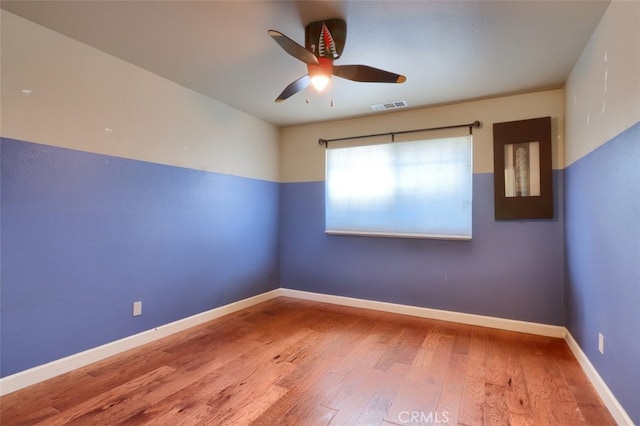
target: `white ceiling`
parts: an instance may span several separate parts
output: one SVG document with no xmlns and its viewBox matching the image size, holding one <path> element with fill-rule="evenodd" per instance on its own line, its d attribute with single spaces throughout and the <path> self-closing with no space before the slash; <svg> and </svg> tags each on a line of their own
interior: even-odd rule
<svg viewBox="0 0 640 426">
<path fill-rule="evenodd" d="M 380 113 L 372 110 L 371 105 L 402 100 L 411 108 L 562 87 L 574 65 L 606 9 L 608 1 L 237 1 L 3 1 L 2 8 L 94 47 L 273 124 L 284 126 Z M 273 101 L 287 84 L 307 73 L 306 66 L 283 51 L 266 33 L 275 28 L 304 46 L 304 26 L 310 22 L 330 18 L 341 18 L 347 20 L 347 40 L 343 55 L 335 64 L 364 64 L 405 75 L 408 80 L 402 84 L 358 83 L 333 77 L 329 91 L 319 95 L 311 87 L 278 104 Z"/>
</svg>

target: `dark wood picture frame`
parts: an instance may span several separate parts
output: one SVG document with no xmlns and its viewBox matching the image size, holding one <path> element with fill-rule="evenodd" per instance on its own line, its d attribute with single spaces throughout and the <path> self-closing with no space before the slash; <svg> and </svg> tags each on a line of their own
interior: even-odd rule
<svg viewBox="0 0 640 426">
<path fill-rule="evenodd" d="M 493 124 L 494 174 L 494 192 L 495 220 L 516 219 L 544 219 L 553 218 L 552 152 L 551 145 L 551 116 L 539 118 Z"/>
</svg>

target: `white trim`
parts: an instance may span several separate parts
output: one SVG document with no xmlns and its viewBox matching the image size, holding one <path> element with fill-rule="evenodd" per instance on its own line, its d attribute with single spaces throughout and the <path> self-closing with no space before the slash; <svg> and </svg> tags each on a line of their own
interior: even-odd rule
<svg viewBox="0 0 640 426">
<path fill-rule="evenodd" d="M 619 426 L 625 425 L 633 426 L 634 423 L 604 381 L 572 335 L 568 330 L 564 339 L 590 381 Z"/>
<path fill-rule="evenodd" d="M 454 234 L 430 234 L 408 233 L 390 233 L 370 231 L 335 230 L 331 229 L 325 230 L 325 234 L 330 235 L 362 236 L 366 237 L 395 238 L 424 239 L 453 240 L 471 240 L 472 236 L 469 234 L 462 235 Z"/>
<path fill-rule="evenodd" d="M 279 296 L 279 288 L 271 291 L 232 303 L 173 322 L 121 339 L 38 366 L 28 369 L 0 379 L 0 397 L 26 387 L 84 366 L 181 331 L 271 299 Z"/>
<path fill-rule="evenodd" d="M 317 293 L 281 288 L 267 292 L 198 314 L 94 348 L 17 373 L 0 379 L 0 396 L 4 395 L 128 350 L 265 301 L 281 296 L 407 315 L 532 334 L 564 339 L 602 400 L 618 424 L 632 426 L 633 422 L 572 336 L 565 327 L 442 310 Z"/>
<path fill-rule="evenodd" d="M 633 422 L 567 329 L 563 326 L 557 326 L 493 317 L 404 305 L 316 293 L 280 288 L 280 295 L 289 297 L 375 310 L 473 325 L 564 339 L 607 408 L 620 426 L 626 425 L 633 426 Z"/>
<path fill-rule="evenodd" d="M 434 319 L 479 326 L 559 338 L 564 338 L 567 330 L 562 326 L 558 326 L 514 320 L 471 314 L 398 304 L 345 297 L 281 288 L 281 295 L 296 298 L 368 309 Z"/>
<path fill-rule="evenodd" d="M 607 408 L 619 426 L 634 426 L 633 422 L 577 343 L 573 337 L 565 327 L 478 315 L 382 302 L 339 296 L 308 292 L 290 289 L 280 288 L 280 295 L 289 297 L 375 310 L 473 325 L 564 339 Z"/>
</svg>

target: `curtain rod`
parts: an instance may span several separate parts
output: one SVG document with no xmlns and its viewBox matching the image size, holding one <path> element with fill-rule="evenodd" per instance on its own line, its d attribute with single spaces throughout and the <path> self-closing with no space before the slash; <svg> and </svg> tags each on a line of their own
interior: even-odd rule
<svg viewBox="0 0 640 426">
<path fill-rule="evenodd" d="M 469 133 L 472 134 L 473 132 L 472 128 L 480 128 L 482 122 L 478 121 L 474 121 L 473 123 L 453 125 L 440 127 L 427 128 L 392 132 L 374 134 L 354 136 L 348 137 L 329 139 L 324 139 L 320 138 L 318 141 L 319 144 L 328 147 L 328 143 L 331 142 L 349 140 L 373 137 L 386 136 L 392 136 L 392 141 L 394 141 L 394 137 L 395 135 L 419 132 L 442 130 L 457 128 L 468 127 L 469 129 Z"/>
</svg>

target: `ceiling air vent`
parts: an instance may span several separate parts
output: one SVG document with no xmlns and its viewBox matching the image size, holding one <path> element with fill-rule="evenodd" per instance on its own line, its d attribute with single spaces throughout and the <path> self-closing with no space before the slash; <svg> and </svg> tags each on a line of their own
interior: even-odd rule
<svg viewBox="0 0 640 426">
<path fill-rule="evenodd" d="M 407 107 L 407 105 L 406 101 L 395 101 L 393 102 L 389 102 L 380 104 L 372 105 L 371 108 L 375 111 L 381 111 L 394 109 Z"/>
</svg>

